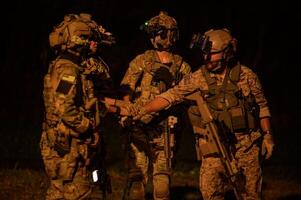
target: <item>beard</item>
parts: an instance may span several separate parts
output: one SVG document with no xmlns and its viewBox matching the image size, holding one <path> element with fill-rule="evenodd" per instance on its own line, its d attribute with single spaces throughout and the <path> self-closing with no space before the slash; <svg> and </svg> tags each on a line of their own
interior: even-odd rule
<svg viewBox="0 0 301 200">
<path fill-rule="evenodd" d="M 205 64 L 206 68 L 209 72 L 218 73 L 222 73 L 226 66 L 226 62 L 223 60 L 218 60 L 220 61 L 216 61 L 210 62 L 210 61 Z"/>
</svg>

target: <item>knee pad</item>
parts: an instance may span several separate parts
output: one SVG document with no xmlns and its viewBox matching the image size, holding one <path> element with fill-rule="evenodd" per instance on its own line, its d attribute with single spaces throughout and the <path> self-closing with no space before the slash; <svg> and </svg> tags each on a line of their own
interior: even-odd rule
<svg viewBox="0 0 301 200">
<path fill-rule="evenodd" d="M 142 181 L 134 181 L 136 182 L 132 182 L 130 187 L 129 190 L 129 199 L 132 200 L 143 200 L 145 195 L 145 191 L 144 187 L 145 187 Z"/>
<path fill-rule="evenodd" d="M 168 175 L 164 174 L 158 174 L 160 175 L 155 175 L 153 178 L 154 195 L 154 199 L 169 199 L 169 191 L 170 179 Z"/>
</svg>

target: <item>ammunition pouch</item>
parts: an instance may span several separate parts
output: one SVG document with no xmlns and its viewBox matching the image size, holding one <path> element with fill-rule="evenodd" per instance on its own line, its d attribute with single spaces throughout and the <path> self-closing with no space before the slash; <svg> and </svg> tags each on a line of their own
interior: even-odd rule
<svg viewBox="0 0 301 200">
<path fill-rule="evenodd" d="M 72 130 L 64 126 L 64 128 L 62 128 L 62 123 L 58 123 L 56 126 L 52 127 L 45 125 L 45 129 L 46 133 L 47 141 L 50 147 L 57 151 L 58 155 L 61 157 L 62 157 L 68 153 L 70 152 L 71 145 L 71 141 L 70 132 Z"/>
<path fill-rule="evenodd" d="M 259 116 L 260 109 L 257 103 L 256 102 L 255 97 L 251 92 L 249 95 L 244 98 L 244 106 L 246 109 L 247 118 L 249 129 L 254 130 L 252 131 L 257 131 L 259 128 L 260 127 Z"/>
<path fill-rule="evenodd" d="M 238 133 L 248 133 L 253 130 L 257 130 L 259 126 L 258 121 L 256 118 L 258 119 L 258 115 L 257 117 L 253 115 L 253 113 L 246 109 L 244 105 L 240 103 L 240 105 L 229 108 L 227 111 L 220 112 L 217 116 L 217 120 L 222 124 L 223 128 L 229 129 L 225 131 L 227 132 Z"/>
<path fill-rule="evenodd" d="M 242 133 L 242 132 L 246 133 L 250 133 L 251 131 L 255 131 L 259 129 L 259 108 L 255 101 L 255 98 L 253 102 L 249 102 L 248 100 L 252 94 L 251 94 L 240 101 L 242 101 L 242 102 L 239 107 L 233 107 L 229 110 L 231 118 L 232 127 L 232 131 L 235 133 Z"/>
<path fill-rule="evenodd" d="M 219 98 L 209 98 L 208 103 L 211 109 L 213 116 L 218 122 L 222 124 L 223 128 L 226 128 L 226 132 L 239 133 L 248 133 L 253 130 L 257 130 L 259 127 L 259 110 L 258 106 L 255 101 L 255 97 L 251 94 L 246 97 L 242 95 L 241 91 L 236 92 L 238 93 L 232 95 L 230 94 L 226 94 L 225 99 L 229 104 L 228 106 L 224 106 L 218 107 L 219 102 L 220 102 Z"/>
<path fill-rule="evenodd" d="M 232 132 L 234 133 L 241 132 L 245 132 L 249 129 L 248 126 L 247 118 L 244 107 L 238 106 L 236 107 L 234 107 L 230 108 L 228 112 L 229 112 L 231 121 Z"/>
<path fill-rule="evenodd" d="M 254 131 L 258 130 L 260 126 L 259 123 L 259 114 L 257 117 L 252 114 L 251 112 L 247 112 L 247 117 L 249 130 L 253 130 Z"/>
</svg>

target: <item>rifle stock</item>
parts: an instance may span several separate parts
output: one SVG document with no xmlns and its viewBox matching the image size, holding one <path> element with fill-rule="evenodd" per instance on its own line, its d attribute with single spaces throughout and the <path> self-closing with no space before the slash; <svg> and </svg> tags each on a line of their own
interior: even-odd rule
<svg viewBox="0 0 301 200">
<path fill-rule="evenodd" d="M 212 140 L 213 147 L 205 148 L 207 149 L 204 150 L 209 151 L 213 149 L 218 151 L 217 152 L 220 156 L 222 162 L 224 166 L 228 180 L 232 186 L 233 188 L 234 193 L 237 200 L 242 200 L 242 197 L 240 193 L 238 182 L 238 178 L 239 172 L 235 158 L 232 152 L 225 145 L 221 139 L 215 120 L 214 120 L 206 102 L 204 101 L 203 96 L 202 96 L 200 91 L 198 91 L 186 97 L 187 100 L 195 101 L 197 105 L 199 111 L 201 115 L 202 121 L 203 122 L 205 126 L 206 136 L 208 136 L 209 140 Z"/>
</svg>

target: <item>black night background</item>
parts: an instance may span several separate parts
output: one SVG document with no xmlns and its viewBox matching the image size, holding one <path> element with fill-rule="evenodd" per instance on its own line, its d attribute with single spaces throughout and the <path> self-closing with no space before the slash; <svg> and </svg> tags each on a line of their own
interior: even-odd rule
<svg viewBox="0 0 301 200">
<path fill-rule="evenodd" d="M 195 52 L 191 52 L 188 47 L 192 33 L 203 32 L 211 28 L 229 28 L 238 41 L 239 55 L 241 62 L 255 71 L 261 80 L 272 114 L 272 123 L 275 134 L 276 146 L 273 157 L 263 163 L 264 170 L 267 180 L 264 184 L 266 199 L 301 199 L 301 135 L 300 126 L 301 120 L 300 65 L 300 30 L 301 20 L 299 7 L 287 1 L 274 2 L 270 1 L 247 1 L 233 2 L 188 0 L 184 1 L 168 0 L 139 1 L 97 0 L 58 0 L 28 1 L 14 0 L 1 5 L 1 33 L 0 86 L 0 182 L 0 199 L 41 199 L 45 191 L 46 180 L 40 154 L 39 143 L 44 110 L 42 97 L 43 77 L 46 73 L 49 61 L 54 58 L 53 52 L 49 49 L 48 36 L 54 26 L 63 20 L 63 16 L 68 13 L 90 12 L 94 19 L 117 37 L 117 44 L 112 47 L 102 48 L 102 56 L 109 66 L 116 90 L 132 58 L 150 47 L 150 42 L 144 33 L 139 30 L 139 26 L 151 17 L 157 15 L 160 10 L 165 10 L 178 21 L 180 32 L 180 39 L 177 44 L 176 51 L 185 58 L 195 71 L 198 67 L 198 61 Z M 187 127 L 177 144 L 179 148 L 176 154 L 175 167 L 180 174 L 194 177 L 192 184 L 176 182 L 172 191 L 178 196 L 172 195 L 172 199 L 199 199 L 185 197 L 184 193 L 198 193 L 198 164 L 195 160 L 194 141 L 191 130 Z M 112 166 L 112 173 L 118 183 L 122 185 L 122 178 L 125 173 L 123 167 L 122 136 L 116 120 L 109 116 L 106 132 L 108 154 L 107 159 L 108 167 Z"/>
</svg>

